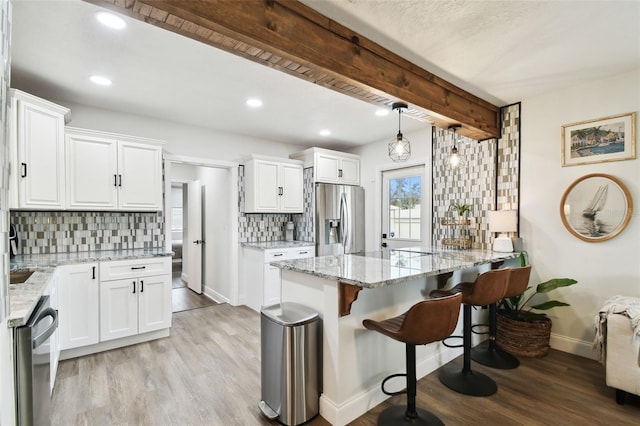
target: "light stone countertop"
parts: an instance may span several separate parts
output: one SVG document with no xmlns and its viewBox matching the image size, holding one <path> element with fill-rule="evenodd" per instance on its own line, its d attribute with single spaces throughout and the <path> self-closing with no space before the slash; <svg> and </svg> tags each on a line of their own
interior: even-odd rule
<svg viewBox="0 0 640 426">
<path fill-rule="evenodd" d="M 412 247 L 395 250 L 391 249 L 379 252 L 372 252 L 356 255 L 352 254 L 280 261 L 270 264 L 282 269 L 294 271 L 358 286 L 364 288 L 376 288 L 432 276 L 489 263 L 502 261 L 518 257 L 519 253 L 502 253 L 480 250 L 451 250 L 439 248 L 421 247 Z"/>
<path fill-rule="evenodd" d="M 248 247 L 262 250 L 275 249 L 297 248 L 300 247 L 314 247 L 316 243 L 312 242 L 295 240 L 293 241 L 280 241 L 258 242 L 245 242 L 240 244 L 244 247 Z"/>
<path fill-rule="evenodd" d="M 25 270 L 36 270 L 26 282 L 18 284 L 9 284 L 9 314 L 7 323 L 9 327 L 16 327 L 26 324 L 37 303 L 48 285 L 56 266 L 92 262 L 100 262 L 107 261 L 172 256 L 163 248 L 150 249 L 113 250 L 35 255 L 20 255 L 10 260 L 10 272 Z"/>
</svg>

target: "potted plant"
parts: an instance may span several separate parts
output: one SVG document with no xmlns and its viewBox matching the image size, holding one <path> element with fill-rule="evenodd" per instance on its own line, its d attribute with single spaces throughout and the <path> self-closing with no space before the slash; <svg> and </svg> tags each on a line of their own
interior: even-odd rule
<svg viewBox="0 0 640 426">
<path fill-rule="evenodd" d="M 540 357 L 547 355 L 549 348 L 550 333 L 552 322 L 543 312 L 533 312 L 533 310 L 544 311 L 555 307 L 570 306 L 569 304 L 555 300 L 550 300 L 533 305 L 532 301 L 540 294 L 547 293 L 557 288 L 570 286 L 576 284 L 576 280 L 568 278 L 553 278 L 534 287 L 529 286 L 521 295 L 501 300 L 498 305 L 496 345 L 501 349 L 514 355 Z M 523 251 L 520 256 L 522 266 L 526 266 L 526 259 Z"/>
<path fill-rule="evenodd" d="M 461 204 L 457 203 L 452 205 L 452 207 L 458 214 L 458 215 L 461 219 L 464 218 L 465 214 L 471 210 L 471 205 L 465 204 Z"/>
</svg>

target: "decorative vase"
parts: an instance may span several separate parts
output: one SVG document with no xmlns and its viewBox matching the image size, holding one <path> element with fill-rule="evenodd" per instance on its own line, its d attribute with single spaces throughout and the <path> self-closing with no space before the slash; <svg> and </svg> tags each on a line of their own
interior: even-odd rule
<svg viewBox="0 0 640 426">
<path fill-rule="evenodd" d="M 547 355 L 550 348 L 550 337 L 552 321 L 546 317 L 532 321 L 527 321 L 515 320 L 498 311 L 497 320 L 497 329 L 496 344 L 498 348 L 514 355 L 528 357 L 534 357 L 539 358 Z"/>
</svg>

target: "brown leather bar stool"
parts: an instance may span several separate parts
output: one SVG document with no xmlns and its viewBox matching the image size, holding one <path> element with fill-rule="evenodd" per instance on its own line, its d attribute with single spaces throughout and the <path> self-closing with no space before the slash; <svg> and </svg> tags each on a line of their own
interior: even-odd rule
<svg viewBox="0 0 640 426">
<path fill-rule="evenodd" d="M 457 324 L 462 298 L 462 294 L 454 294 L 447 297 L 425 300 L 413 305 L 405 314 L 379 322 L 374 320 L 366 319 L 362 322 L 365 328 L 379 332 L 395 340 L 405 343 L 406 349 L 406 374 L 396 374 L 386 377 L 381 384 L 382 390 L 386 395 L 395 395 L 407 392 L 407 407 L 393 406 L 384 410 L 378 417 L 378 425 L 399 425 L 403 424 L 424 425 L 440 425 L 444 424 L 437 416 L 423 409 L 416 408 L 416 353 L 415 349 L 416 345 L 424 345 L 441 340 L 450 335 L 454 330 Z M 395 392 L 387 392 L 384 387 L 387 380 L 401 376 L 406 376 L 406 390 Z"/>
<path fill-rule="evenodd" d="M 471 359 L 486 366 L 498 369 L 512 369 L 517 367 L 521 364 L 515 356 L 497 348 L 496 344 L 497 326 L 497 303 L 494 303 L 489 306 L 489 340 L 487 344 L 480 345 L 471 351 Z M 526 290 L 528 284 L 531 271 L 531 265 L 523 267 L 512 268 L 506 293 L 502 298 L 508 298 L 520 295 Z"/>
<path fill-rule="evenodd" d="M 482 306 L 492 304 L 503 298 L 507 287 L 511 270 L 507 269 L 489 271 L 479 275 L 473 283 L 467 282 L 461 283 L 449 290 L 435 290 L 430 293 L 431 297 L 438 297 L 447 296 L 456 292 L 462 292 L 463 296 L 463 367 L 461 371 L 455 366 L 444 367 L 441 371 L 439 377 L 441 382 L 451 389 L 460 393 L 473 396 L 489 396 L 497 392 L 497 384 L 489 377 L 481 373 L 472 371 L 470 366 L 471 362 L 471 311 L 472 305 Z"/>
</svg>

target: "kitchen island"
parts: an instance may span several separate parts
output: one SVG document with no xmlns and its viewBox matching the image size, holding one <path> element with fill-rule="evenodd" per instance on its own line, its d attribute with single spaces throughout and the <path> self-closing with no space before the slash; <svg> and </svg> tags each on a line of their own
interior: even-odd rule
<svg viewBox="0 0 640 426">
<path fill-rule="evenodd" d="M 402 249 L 352 255 L 328 256 L 271 263 L 282 269 L 282 301 L 302 303 L 318 311 L 323 319 L 323 386 L 320 401 L 320 414 L 334 425 L 345 425 L 387 398 L 380 390 L 380 383 L 387 375 L 405 371 L 404 345 L 380 334 L 366 330 L 362 325 L 362 319 L 383 320 L 403 313 L 420 300 L 427 298 L 430 291 L 444 284 L 444 280 L 453 274 L 453 281 L 472 280 L 480 273 L 509 259 L 518 257 L 518 253 L 499 253 L 477 250 L 447 250 L 422 247 Z M 463 350 L 446 348 L 439 342 L 417 348 L 416 356 L 418 377 L 422 377 L 461 354 Z M 485 312 L 475 311 L 474 322 L 486 317 Z M 399 379 L 393 389 L 402 389 L 405 383 Z M 461 334 L 462 320 L 454 334 Z M 441 392 L 449 392 L 444 386 Z"/>
</svg>

